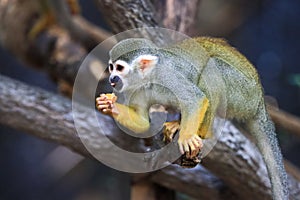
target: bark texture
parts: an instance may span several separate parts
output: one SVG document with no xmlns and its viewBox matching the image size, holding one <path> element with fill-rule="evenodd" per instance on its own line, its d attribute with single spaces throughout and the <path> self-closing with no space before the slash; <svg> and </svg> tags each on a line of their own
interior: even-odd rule
<svg viewBox="0 0 300 200">
<path fill-rule="evenodd" d="M 255 146 L 240 132 L 229 122 L 225 122 L 222 135 L 213 149 L 203 160 L 203 164 L 210 172 L 206 171 L 201 167 L 197 167 L 193 169 L 183 169 L 179 166 L 173 165 L 159 171 L 155 172 L 149 174 L 149 179 L 168 188 L 183 192 L 197 198 L 222 199 L 232 199 L 236 198 L 243 199 L 271 199 L 270 190 L 270 185 L 265 166 L 261 157 Z M 0 75 L 0 111 L 1 115 L 0 120 L 1 124 L 15 128 L 54 142 L 64 145 L 85 156 L 91 156 L 83 146 L 76 132 L 73 120 L 70 100 L 20 83 Z M 115 143 L 124 148 L 134 151 L 143 151 L 144 148 L 142 144 L 133 146 L 133 141 L 127 140 L 123 138 L 125 134 L 118 129 L 111 118 L 99 114 L 98 119 L 106 125 L 101 130 L 110 138 L 114 138 Z M 91 130 L 97 126 L 96 119 L 82 112 L 82 121 L 77 129 L 83 130 L 84 135 L 81 135 L 81 139 L 87 141 L 97 150 L 100 145 L 102 150 L 107 148 L 104 153 L 112 158 L 116 157 L 115 152 L 110 150 L 108 145 L 100 140 L 95 140 L 94 135 Z M 299 184 L 294 178 L 289 177 L 291 195 L 291 199 L 300 199 Z M 215 177 L 220 177 L 222 181 L 221 180 Z"/>
</svg>

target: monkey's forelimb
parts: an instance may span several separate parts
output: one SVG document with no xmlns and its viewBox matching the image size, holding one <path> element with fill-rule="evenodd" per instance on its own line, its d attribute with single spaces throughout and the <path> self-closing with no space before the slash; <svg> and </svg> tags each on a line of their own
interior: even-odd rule
<svg viewBox="0 0 300 200">
<path fill-rule="evenodd" d="M 135 109 L 131 107 L 122 104 L 116 103 L 117 98 L 113 93 L 111 94 L 101 94 L 100 97 L 96 98 L 96 106 L 98 110 L 104 114 L 109 115 L 112 117 L 119 123 L 123 126 L 128 128 L 136 133 L 142 133 L 148 130 L 150 126 L 148 115 L 147 113 L 143 112 L 143 110 Z"/>
</svg>

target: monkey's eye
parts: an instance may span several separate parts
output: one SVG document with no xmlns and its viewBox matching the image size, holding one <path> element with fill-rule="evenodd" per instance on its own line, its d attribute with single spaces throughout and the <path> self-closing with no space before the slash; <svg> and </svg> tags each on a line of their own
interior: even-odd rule
<svg viewBox="0 0 300 200">
<path fill-rule="evenodd" d="M 109 64 L 109 70 L 112 71 L 113 71 L 113 64 Z"/>
<path fill-rule="evenodd" d="M 118 71 L 123 71 L 124 70 L 124 66 L 120 65 L 116 65 L 117 72 Z"/>
</svg>

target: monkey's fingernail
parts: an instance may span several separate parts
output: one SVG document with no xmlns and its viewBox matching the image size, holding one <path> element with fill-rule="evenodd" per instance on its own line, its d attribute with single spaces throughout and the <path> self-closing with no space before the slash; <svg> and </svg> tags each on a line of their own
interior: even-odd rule
<svg viewBox="0 0 300 200">
<path fill-rule="evenodd" d="M 179 149 L 181 154 L 184 154 L 183 146 L 180 144 L 179 145 Z"/>
</svg>

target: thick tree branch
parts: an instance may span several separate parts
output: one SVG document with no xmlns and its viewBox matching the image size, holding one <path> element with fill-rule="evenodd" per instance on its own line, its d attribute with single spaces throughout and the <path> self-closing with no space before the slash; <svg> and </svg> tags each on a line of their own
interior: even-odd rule
<svg viewBox="0 0 300 200">
<path fill-rule="evenodd" d="M 228 122 L 224 125 L 222 137 L 219 138 L 219 142 L 203 161 L 203 165 L 217 176 L 222 178 L 223 182 L 228 186 L 229 190 L 217 179 L 205 172 L 200 168 L 186 170 L 173 165 L 158 172 L 150 173 L 150 179 L 164 186 L 184 192 L 195 197 L 213 197 L 210 199 L 220 199 L 226 194 L 231 197 L 234 196 L 232 190 L 239 198 L 248 199 L 253 199 L 259 197 L 262 199 L 271 199 L 269 187 L 269 183 L 265 167 L 259 153 L 253 145 L 231 124 Z M 66 146 L 84 155 L 89 155 L 85 149 L 76 133 L 73 121 L 71 109 L 71 102 L 67 99 L 23 84 L 5 77 L 1 76 L 0 89 L 0 123 L 29 133 L 37 136 Z M 138 144 L 133 147 L 133 142 L 122 138 L 125 134 L 121 132 L 110 118 L 99 114 L 98 119 L 105 124 L 102 131 L 121 146 L 129 149 L 142 150 Z M 84 130 L 84 139 L 96 148 L 107 148 L 109 149 L 102 151 L 113 159 L 115 155 L 102 140 L 95 140 L 94 136 L 91 131 L 97 126 L 92 116 L 88 116 L 82 113 L 82 121 L 80 124 L 81 130 Z M 299 198 L 299 184 L 290 176 L 290 188 L 292 195 L 295 199 Z"/>
<path fill-rule="evenodd" d="M 155 18 L 154 13 L 155 13 L 154 8 L 149 0 L 95 0 L 106 20 L 112 29 L 114 33 L 118 33 L 126 30 L 135 28 L 152 27 L 158 27 L 158 22 Z"/>
<path fill-rule="evenodd" d="M 179 31 L 186 34 L 191 34 L 194 30 L 194 24 L 198 6 L 200 0 L 180 1 L 165 0 L 161 1 L 155 0 L 154 5 L 148 0 L 139 1 L 135 0 L 106 0 L 104 1 L 100 0 L 96 0 L 97 5 L 98 4 L 101 11 L 104 15 L 108 23 L 111 27 L 114 32 L 117 33 L 130 29 L 146 27 L 157 27 L 159 26 Z M 114 13 L 113 15 L 110 13 Z"/>
<path fill-rule="evenodd" d="M 86 150 L 76 132 L 71 111 L 72 107 L 70 100 L 60 96 L 49 93 L 40 89 L 28 86 L 0 75 L 0 123 L 7 126 L 17 129 L 47 140 L 61 144 L 85 156 L 92 157 Z M 202 194 L 215 196 L 215 199 L 221 199 L 220 195 L 226 192 L 225 187 L 222 182 L 202 169 L 184 172 L 174 165 L 150 176 L 158 183 L 163 185 L 167 185 L 172 189 L 180 188 L 182 192 L 200 197 L 204 195 Z M 102 115 L 99 115 L 101 121 L 106 124 L 104 132 L 117 136 L 122 135 L 121 131 L 117 128 L 112 119 Z M 91 134 L 92 128 L 95 126 L 96 120 L 83 114 L 82 119 L 86 137 L 94 144 L 93 138 Z M 115 138 L 119 145 L 124 147 L 128 147 L 132 145 L 130 140 L 123 140 L 119 138 Z M 188 187 L 184 185 L 189 182 L 194 182 L 194 186 Z M 182 173 L 186 174 L 186 178 L 180 179 Z M 105 151 L 109 154 L 115 154 L 108 149 Z M 189 180 L 196 176 L 197 180 Z M 160 179 L 161 175 L 165 177 L 163 180 Z M 107 145 L 98 142 L 104 147 Z M 199 173 L 193 174 L 197 171 Z M 114 155 L 109 156 L 114 157 Z M 179 186 L 184 186 L 183 188 Z"/>
<path fill-rule="evenodd" d="M 3 46 L 14 54 L 17 58 L 26 63 L 46 71 L 58 82 L 63 81 L 72 86 L 76 76 L 80 64 L 87 54 L 87 50 L 89 50 L 108 37 L 110 35 L 105 31 L 103 31 L 89 23 L 79 16 L 72 17 L 72 23 L 70 23 L 68 27 L 77 27 L 75 33 L 71 33 L 73 29 L 69 31 L 63 26 L 56 21 L 52 21 L 52 24 L 45 25 L 41 31 L 36 34 L 33 38 L 29 37 L 29 33 L 39 20 L 47 14 L 47 12 L 41 8 L 41 1 L 30 0 L 26 1 L 16 0 L 10 1 L 1 1 L 0 8 L 0 41 Z M 104 67 L 99 61 L 95 59 L 99 63 L 97 67 L 101 66 Z M 74 38 L 80 39 L 75 42 Z M 50 7 L 48 12 L 52 12 Z"/>
<path fill-rule="evenodd" d="M 294 134 L 299 137 L 300 137 L 300 119 L 297 117 L 284 111 L 270 105 L 268 105 L 267 108 L 270 115 L 275 124 L 280 127 L 289 132 Z"/>
<path fill-rule="evenodd" d="M 104 15 L 105 19 L 112 29 L 114 33 L 119 33 L 126 30 L 139 28 L 150 27 L 158 28 L 159 27 L 163 27 L 178 31 L 187 34 L 193 34 L 194 30 L 194 25 L 198 4 L 200 0 L 182 1 L 173 1 L 169 0 L 159 1 L 154 1 L 154 6 L 150 0 L 104 0 L 106 1 L 99 0 L 95 0 L 99 8 Z M 137 34 L 153 39 L 156 41 L 161 42 L 161 33 L 155 29 L 147 30 L 140 29 L 140 33 Z M 167 39 L 163 38 L 165 40 Z"/>
<path fill-rule="evenodd" d="M 84 19 L 83 17 L 79 16 L 73 16 L 72 19 L 74 26 L 79 27 L 81 31 L 80 32 L 79 34 L 81 34 L 84 32 L 87 34 L 86 37 L 91 38 L 93 38 L 91 45 L 85 45 L 85 47 L 86 47 L 90 50 L 96 46 L 98 44 L 108 38 L 112 36 L 113 35 L 109 32 L 105 30 L 98 27 Z M 88 48 L 89 47 L 91 48 Z"/>
<path fill-rule="evenodd" d="M 197 12 L 199 9 L 199 4 L 201 0 L 178 1 L 170 0 L 155 0 L 154 2 L 154 6 L 156 11 L 155 13 L 158 19 L 163 19 L 162 23 L 163 27 L 164 27 L 184 33 L 191 36 L 195 34 L 195 30 L 196 24 L 195 26 Z"/>
<path fill-rule="evenodd" d="M 102 30 L 99 28 L 86 21 L 78 15 L 79 13 L 73 14 L 75 13 L 70 12 L 75 5 L 78 10 L 79 5 L 68 4 L 68 1 L 55 0 L 48 1 L 49 7 L 51 9 L 52 9 L 54 16 L 55 14 L 56 23 L 60 25 L 66 29 L 71 35 L 75 40 L 80 42 L 89 50 L 91 50 L 99 43 L 110 36 L 110 34 L 106 31 Z"/>
</svg>

